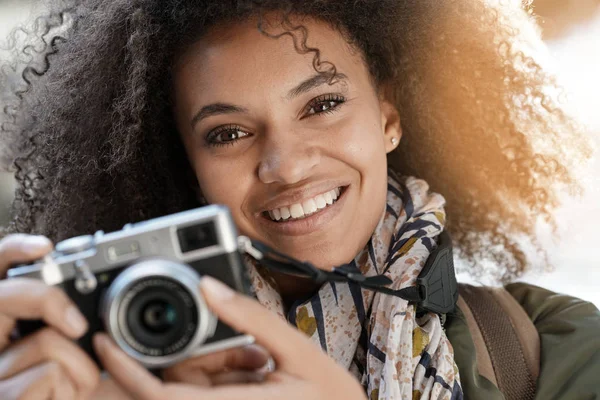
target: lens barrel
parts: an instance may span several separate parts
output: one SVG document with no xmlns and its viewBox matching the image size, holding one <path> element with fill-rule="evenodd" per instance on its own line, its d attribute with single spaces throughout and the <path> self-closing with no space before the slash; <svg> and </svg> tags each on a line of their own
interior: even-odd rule
<svg viewBox="0 0 600 400">
<path fill-rule="evenodd" d="M 120 313 L 124 322 L 119 325 L 123 337 L 130 347 L 142 354 L 149 356 L 166 356 L 180 351 L 186 347 L 193 338 L 198 326 L 198 312 L 197 307 L 191 295 L 180 283 L 169 278 L 161 277 L 152 277 L 137 281 L 129 288 L 120 305 Z"/>
<path fill-rule="evenodd" d="M 101 305 L 101 314 L 104 320 L 106 330 L 123 350 L 146 366 L 152 368 L 162 368 L 180 361 L 212 335 L 217 319 L 207 308 L 198 288 L 200 277 L 194 270 L 187 265 L 161 259 L 150 259 L 132 265 L 119 274 L 111 284 L 104 296 Z"/>
</svg>

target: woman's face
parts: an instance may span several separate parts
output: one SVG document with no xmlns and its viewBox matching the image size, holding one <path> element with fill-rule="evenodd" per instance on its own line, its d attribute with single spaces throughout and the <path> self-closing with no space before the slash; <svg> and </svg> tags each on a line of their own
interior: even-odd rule
<svg viewBox="0 0 600 400">
<path fill-rule="evenodd" d="M 174 65 L 175 117 L 189 158 L 198 180 L 203 195 L 208 202 L 228 205 L 240 232 L 266 243 L 287 254 L 325 269 L 350 261 L 364 247 L 384 212 L 387 187 L 387 168 L 386 153 L 393 149 L 392 138 L 400 139 L 399 115 L 391 104 L 379 98 L 360 53 L 351 48 L 341 35 L 322 22 L 303 20 L 302 24 L 308 28 L 308 46 L 320 49 L 321 61 L 333 62 L 340 76 L 331 85 L 313 69 L 314 53 L 298 54 L 289 35 L 274 39 L 266 37 L 257 30 L 255 21 L 217 27 L 183 52 Z"/>
</svg>

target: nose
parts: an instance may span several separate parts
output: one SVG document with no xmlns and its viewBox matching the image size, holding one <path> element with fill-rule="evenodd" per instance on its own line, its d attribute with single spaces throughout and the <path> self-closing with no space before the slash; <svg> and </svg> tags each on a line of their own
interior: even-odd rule
<svg viewBox="0 0 600 400">
<path fill-rule="evenodd" d="M 309 177 L 312 172 L 319 162 L 319 153 L 318 149 L 307 141 L 303 141 L 301 137 L 291 137 L 297 135 L 286 135 L 285 138 L 280 137 L 275 140 L 267 140 L 263 148 L 263 153 L 258 168 L 258 176 L 262 183 L 278 183 L 286 185 L 290 185 L 300 182 Z"/>
</svg>

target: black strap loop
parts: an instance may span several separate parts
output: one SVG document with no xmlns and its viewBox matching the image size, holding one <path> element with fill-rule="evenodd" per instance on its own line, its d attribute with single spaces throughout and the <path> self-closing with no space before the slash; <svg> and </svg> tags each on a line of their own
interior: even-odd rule
<svg viewBox="0 0 600 400">
<path fill-rule="evenodd" d="M 417 285 L 397 290 L 390 289 L 391 279 L 383 275 L 368 277 L 364 276 L 357 268 L 347 265 L 343 265 L 335 268 L 331 271 L 320 270 L 308 262 L 301 262 L 275 250 L 258 241 L 251 241 L 251 246 L 263 256 L 259 258 L 247 251 L 249 255 L 266 268 L 283 273 L 307 277 L 319 284 L 327 282 L 351 282 L 357 284 L 362 288 L 398 297 L 416 305 L 421 309 L 439 314 L 446 314 L 454 309 L 458 296 L 458 288 L 453 263 L 451 240 L 448 232 L 444 231 L 440 234 L 438 246 L 434 249 L 417 279 Z"/>
</svg>

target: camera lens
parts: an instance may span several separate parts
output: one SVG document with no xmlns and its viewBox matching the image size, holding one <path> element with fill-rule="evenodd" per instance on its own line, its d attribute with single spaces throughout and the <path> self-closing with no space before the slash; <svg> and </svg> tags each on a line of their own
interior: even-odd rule
<svg viewBox="0 0 600 400">
<path fill-rule="evenodd" d="M 164 277 L 152 277 L 135 282 L 126 293 L 121 304 L 119 313 L 124 316 L 125 324 L 121 328 L 125 341 L 133 348 L 142 354 L 154 356 L 163 356 L 175 353 L 186 347 L 193 338 L 198 326 L 198 311 L 192 296 L 187 289 L 178 282 Z"/>
<path fill-rule="evenodd" d="M 177 314 L 175 308 L 170 304 L 164 301 L 152 301 L 143 307 L 142 314 L 142 326 L 149 331 L 155 333 L 163 333 L 173 328 L 177 321 Z"/>
<path fill-rule="evenodd" d="M 147 258 L 125 268 L 113 280 L 101 299 L 100 310 L 105 328 L 120 348 L 149 368 L 163 368 L 184 359 L 214 335 L 218 320 L 208 309 L 198 287 L 201 277 L 194 269 L 187 265 L 158 258 Z"/>
</svg>

